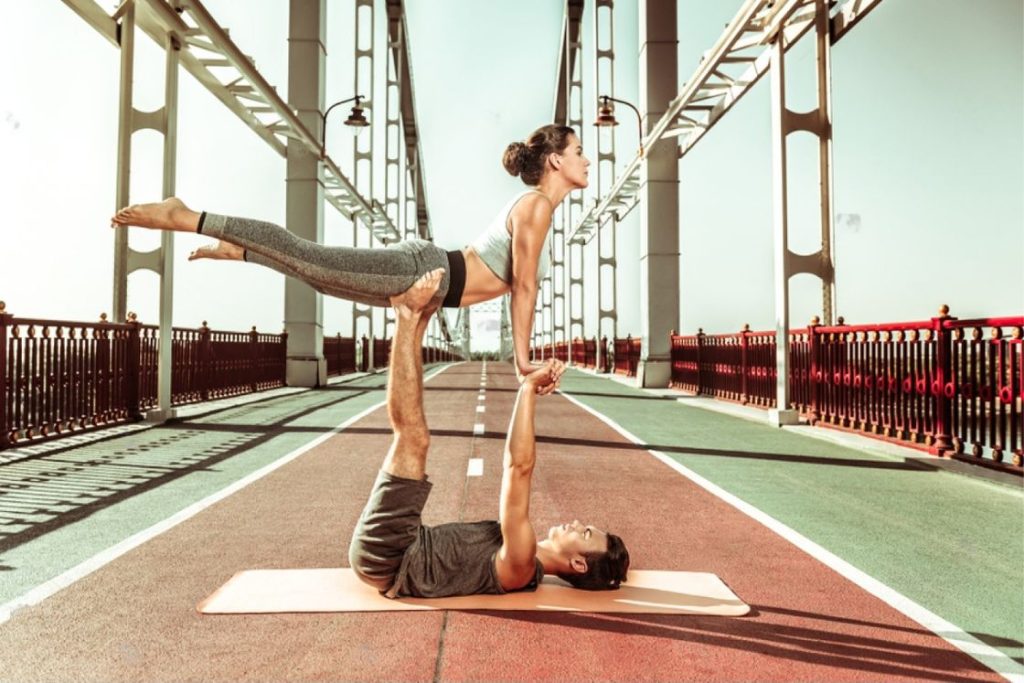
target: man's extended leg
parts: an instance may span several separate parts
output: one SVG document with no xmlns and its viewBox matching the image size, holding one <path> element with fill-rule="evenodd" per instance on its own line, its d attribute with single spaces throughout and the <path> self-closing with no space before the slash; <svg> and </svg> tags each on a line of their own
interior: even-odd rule
<svg viewBox="0 0 1024 683">
<path fill-rule="evenodd" d="M 396 310 L 397 326 L 392 343 L 388 392 L 388 412 L 394 432 L 394 439 L 353 535 L 349 549 L 349 562 L 356 575 L 382 592 L 398 590 L 398 574 L 405 551 L 417 538 L 421 524 L 421 514 L 432 486 L 425 476 L 425 463 L 429 440 L 422 402 L 422 376 L 421 341 L 431 312 L 425 310 L 438 287 L 444 271 L 436 270 L 422 277 L 406 292 L 390 300 Z"/>
<path fill-rule="evenodd" d="M 429 444 L 429 433 L 423 409 L 422 340 L 433 309 L 427 309 L 441 281 L 443 271 L 434 271 L 422 277 L 406 292 L 392 300 L 396 314 L 396 330 L 392 340 L 387 396 L 388 413 L 394 434 L 393 442 L 382 467 L 385 472 L 396 476 L 418 480 L 424 478 L 426 457 Z"/>
</svg>

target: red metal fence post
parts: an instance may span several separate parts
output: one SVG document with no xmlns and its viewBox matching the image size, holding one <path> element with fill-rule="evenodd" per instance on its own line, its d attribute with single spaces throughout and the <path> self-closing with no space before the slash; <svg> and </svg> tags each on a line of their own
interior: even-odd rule
<svg viewBox="0 0 1024 683">
<path fill-rule="evenodd" d="M 748 387 L 749 363 L 748 355 L 750 328 L 749 324 L 745 324 L 740 333 L 741 377 L 741 388 L 740 403 L 744 405 L 749 404 Z"/>
<path fill-rule="evenodd" d="M 703 360 L 702 355 L 704 344 L 705 334 L 702 328 L 699 328 L 697 333 L 696 362 L 697 378 L 695 394 L 697 395 L 701 395 L 703 391 Z"/>
<path fill-rule="evenodd" d="M 7 349 L 8 327 L 13 316 L 6 314 L 5 303 L 0 300 L 0 450 L 6 449 L 9 445 L 9 426 L 7 410 L 8 402 Z"/>
<path fill-rule="evenodd" d="M 200 335 L 199 344 L 199 384 L 201 400 L 205 401 L 209 400 L 210 394 L 209 388 L 212 382 L 212 345 L 209 328 L 205 319 L 199 331 Z"/>
<path fill-rule="evenodd" d="M 109 385 L 110 373 L 110 344 L 109 329 L 105 327 L 107 323 L 107 313 L 101 313 L 99 322 L 93 329 L 93 336 L 95 340 L 95 372 L 96 402 L 93 417 L 93 424 L 97 424 L 101 421 L 109 421 L 110 401 L 110 389 Z"/>
<path fill-rule="evenodd" d="M 816 329 L 820 324 L 819 316 L 813 316 L 808 326 L 808 341 L 810 358 L 809 375 L 809 399 L 810 407 L 808 415 L 809 424 L 814 425 L 820 420 L 820 415 L 818 397 L 818 391 L 820 379 L 819 350 L 820 350 L 819 337 Z"/>
<path fill-rule="evenodd" d="M 280 373 L 279 378 L 282 386 L 287 386 L 287 350 L 288 334 L 287 329 L 283 329 L 280 338 L 280 356 L 281 360 L 280 365 Z"/>
<path fill-rule="evenodd" d="M 939 317 L 931 318 L 933 332 L 936 339 L 934 372 L 930 389 L 935 401 L 935 428 L 934 441 L 928 451 L 936 455 L 943 456 L 954 452 L 951 431 L 952 415 L 951 402 L 946 393 L 946 384 L 952 381 L 951 344 L 951 331 L 945 328 L 945 322 L 954 318 L 948 315 L 950 309 L 946 304 L 940 307 Z"/>
<path fill-rule="evenodd" d="M 125 386 L 126 416 L 129 421 L 141 420 L 140 399 L 141 354 L 140 333 L 140 325 L 134 312 L 129 312 L 127 321 L 129 328 L 125 374 Z"/>
<path fill-rule="evenodd" d="M 259 362 L 258 334 L 254 325 L 249 333 L 250 341 L 250 390 L 254 392 L 257 391 L 257 382 Z"/>
</svg>

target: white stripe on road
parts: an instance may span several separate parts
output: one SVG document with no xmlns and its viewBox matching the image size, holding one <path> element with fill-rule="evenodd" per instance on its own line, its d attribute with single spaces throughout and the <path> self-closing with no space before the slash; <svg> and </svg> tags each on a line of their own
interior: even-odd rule
<svg viewBox="0 0 1024 683">
<path fill-rule="evenodd" d="M 292 461 L 386 404 L 386 401 L 380 401 L 351 417 L 306 444 L 295 449 L 272 462 L 165 519 L 135 534 L 83 561 L 55 577 L 0 605 L 0 624 L 7 622 L 15 611 L 37 604 L 88 575 L 149 540 L 165 532 Z M 452 366 L 445 365 L 423 378 L 425 383 Z"/>
<path fill-rule="evenodd" d="M 477 413 L 481 413 L 485 412 L 485 406 L 481 405 L 479 405 L 475 408 Z"/>
<path fill-rule="evenodd" d="M 664 453 L 648 448 L 650 454 L 692 482 L 763 525 L 861 588 L 928 629 L 947 642 L 996 672 L 1012 683 L 1024 683 L 1024 667 L 1000 651 L 920 605 L 799 533 L 795 530 L 679 463 Z M 602 421 L 634 444 L 641 445 L 646 444 L 613 420 L 569 394 L 559 391 L 562 396 Z"/>
<path fill-rule="evenodd" d="M 484 424 L 480 423 L 476 423 L 474 426 L 473 433 L 476 436 L 484 434 Z"/>
<path fill-rule="evenodd" d="M 467 476 L 482 476 L 483 472 L 483 458 L 471 458 L 468 462 Z"/>
</svg>

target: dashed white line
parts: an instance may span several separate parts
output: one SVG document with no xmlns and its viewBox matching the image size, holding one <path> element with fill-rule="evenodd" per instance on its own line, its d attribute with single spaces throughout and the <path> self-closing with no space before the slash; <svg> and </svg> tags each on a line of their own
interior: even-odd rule
<svg viewBox="0 0 1024 683">
<path fill-rule="evenodd" d="M 473 433 L 475 436 L 479 435 L 483 435 L 485 432 L 484 428 L 484 424 L 480 423 L 476 423 L 474 426 Z"/>
<path fill-rule="evenodd" d="M 481 413 L 485 412 L 485 406 L 481 405 L 479 405 L 475 408 L 477 413 Z"/>
<path fill-rule="evenodd" d="M 468 461 L 467 476 L 482 476 L 483 472 L 483 458 L 472 458 Z"/>
</svg>

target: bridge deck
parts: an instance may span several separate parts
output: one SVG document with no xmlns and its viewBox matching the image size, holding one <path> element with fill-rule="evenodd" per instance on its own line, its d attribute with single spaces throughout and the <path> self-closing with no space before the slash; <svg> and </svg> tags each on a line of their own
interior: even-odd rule
<svg viewBox="0 0 1024 683">
<path fill-rule="evenodd" d="M 571 372 L 563 383 L 566 395 L 544 399 L 538 415 L 538 468 L 531 512 L 538 529 L 576 517 L 624 536 L 636 568 L 713 571 L 754 609 L 744 618 L 484 612 L 200 616 L 194 605 L 241 568 L 344 566 L 346 545 L 389 441 L 380 375 L 257 402 L 0 466 L 4 526 L 0 538 L 4 575 L 0 602 L 13 603 L 84 571 L 73 569 L 99 554 L 98 568 L 38 603 L 17 609 L 0 628 L 0 659 L 6 680 L 713 680 L 999 680 L 999 675 L 853 581 L 844 560 L 880 583 L 859 582 L 894 602 L 886 587 L 997 649 L 981 656 L 1004 674 L 1020 670 L 1022 622 L 1022 498 L 1018 490 L 816 440 L 658 397 L 595 376 Z M 428 472 L 435 483 L 425 522 L 494 518 L 496 514 L 503 438 L 515 394 L 516 381 L 506 365 L 489 365 L 484 413 L 477 412 L 481 365 L 468 363 L 448 367 L 426 382 L 426 407 L 433 435 Z M 276 462 L 280 466 L 234 492 L 216 493 Z M 173 526 L 164 521 L 204 499 L 203 508 Z M 467 461 L 483 457 L 484 475 L 467 478 Z M 142 536 L 112 552 L 115 544 L 162 523 L 161 533 Z M 635 444 L 608 422 L 623 424 L 642 445 Z M 366 412 L 336 435 L 324 432 Z M 478 419 L 485 434 L 473 435 Z"/>
</svg>

